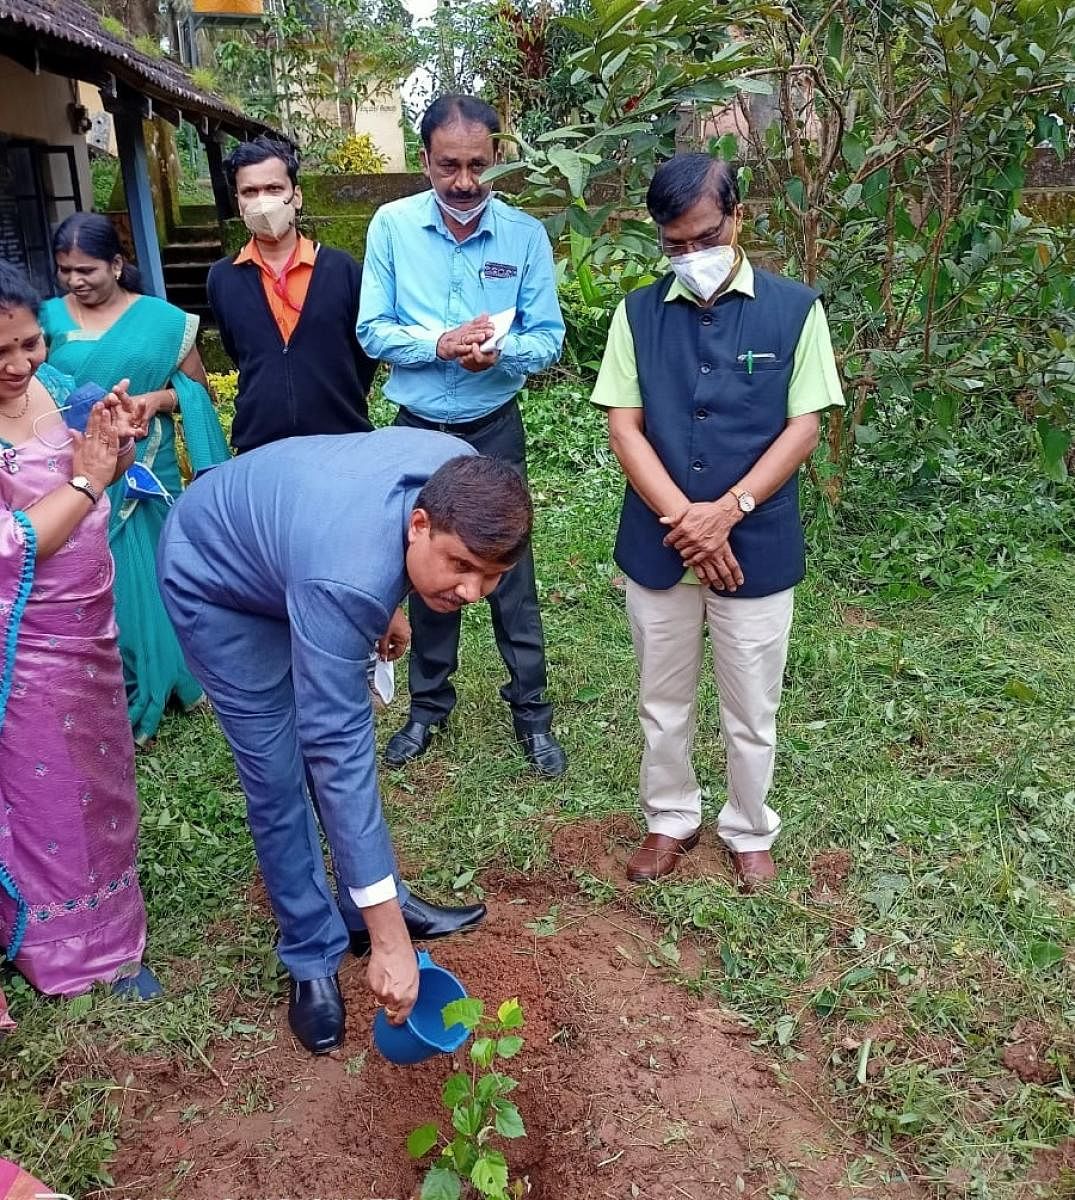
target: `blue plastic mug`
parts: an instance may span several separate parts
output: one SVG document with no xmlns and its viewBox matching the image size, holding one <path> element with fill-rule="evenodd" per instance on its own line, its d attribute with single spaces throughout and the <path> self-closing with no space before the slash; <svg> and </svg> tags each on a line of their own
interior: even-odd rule
<svg viewBox="0 0 1075 1200">
<path fill-rule="evenodd" d="M 470 1031 L 460 1022 L 446 1029 L 442 1017 L 443 1007 L 453 1001 L 466 998 L 466 989 L 452 973 L 436 965 L 426 951 L 418 951 L 419 989 L 415 1007 L 403 1025 L 390 1025 L 383 1008 L 376 1013 L 373 1026 L 374 1043 L 385 1058 L 396 1064 L 405 1065 L 421 1062 L 438 1053 L 452 1053 L 465 1043 Z"/>
</svg>

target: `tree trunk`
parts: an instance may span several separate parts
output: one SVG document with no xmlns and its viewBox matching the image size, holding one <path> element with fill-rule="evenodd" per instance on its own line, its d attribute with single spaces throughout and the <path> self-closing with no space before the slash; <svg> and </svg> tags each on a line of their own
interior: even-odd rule
<svg viewBox="0 0 1075 1200">
<path fill-rule="evenodd" d="M 160 24 L 156 0 L 93 0 L 95 8 L 104 15 L 113 17 L 121 22 L 131 37 L 146 36 L 158 38 L 160 34 Z"/>
</svg>

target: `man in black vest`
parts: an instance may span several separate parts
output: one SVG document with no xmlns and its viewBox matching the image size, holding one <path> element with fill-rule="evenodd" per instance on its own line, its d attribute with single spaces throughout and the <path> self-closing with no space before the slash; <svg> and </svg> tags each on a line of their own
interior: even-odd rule
<svg viewBox="0 0 1075 1200">
<path fill-rule="evenodd" d="M 738 244 L 743 215 L 734 173 L 725 163 L 700 153 L 678 155 L 657 169 L 646 198 L 672 270 L 663 279 L 630 294 L 615 312 L 593 400 L 608 411 L 611 445 L 628 479 L 614 556 L 627 577 L 627 610 L 640 671 L 640 714 L 645 744 L 639 784 L 649 833 L 627 866 L 628 878 L 639 883 L 670 874 L 701 835 L 701 794 L 691 761 L 704 630 L 708 623 L 727 759 L 727 798 L 716 823 L 718 834 L 729 848 L 742 889 L 753 890 L 776 876 L 770 849 L 778 834 L 781 819 L 766 802 L 774 770 L 777 714 L 792 615 L 794 586 L 804 574 L 805 550 L 798 504 L 798 471 L 818 444 L 821 410 L 844 403 L 825 317 L 816 292 L 790 279 L 752 268 Z"/>
<path fill-rule="evenodd" d="M 298 231 L 296 222 L 302 203 L 297 154 L 288 144 L 263 137 L 238 145 L 224 164 L 251 239 L 237 255 L 219 260 L 210 270 L 206 288 L 225 350 L 239 369 L 239 381 L 231 443 L 240 453 L 289 436 L 369 432 L 367 397 L 376 365 L 360 348 L 355 333 L 363 268 L 348 253 L 316 244 Z"/>
</svg>

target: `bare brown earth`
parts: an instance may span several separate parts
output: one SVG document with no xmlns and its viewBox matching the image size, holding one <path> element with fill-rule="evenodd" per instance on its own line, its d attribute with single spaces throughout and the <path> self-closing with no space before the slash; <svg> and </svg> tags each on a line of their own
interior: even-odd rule
<svg viewBox="0 0 1075 1200">
<path fill-rule="evenodd" d="M 611 880 L 619 876 L 633 831 L 608 822 L 572 826 L 555 841 L 558 869 L 539 879 L 510 876 L 487 879 L 490 916 L 480 932 L 432 947 L 434 956 L 492 1008 L 504 998 L 519 997 L 526 1017 L 526 1047 L 508 1066 L 521 1085 L 515 1093 L 529 1136 L 508 1146 L 509 1163 L 535 1198 L 585 1200 L 609 1197 L 657 1200 L 764 1197 L 790 1179 L 800 1200 L 868 1194 L 874 1200 L 921 1195 L 915 1187 L 884 1183 L 865 1159 L 866 1151 L 830 1118 L 818 1085 L 822 1062 L 779 1063 L 751 1046 L 751 1030 L 736 1015 L 695 997 L 657 962 L 656 930 L 615 902 L 597 911 L 577 894 L 565 868 L 581 866 Z M 132 1061 L 113 1195 L 194 1200 L 313 1198 L 324 1200 L 413 1200 L 420 1185 L 420 1169 L 407 1159 L 403 1142 L 414 1127 L 439 1117 L 439 1091 L 458 1064 L 444 1056 L 407 1069 L 385 1063 L 370 1043 L 373 1006 L 361 963 L 349 958 L 341 976 L 349 1011 L 347 1043 L 336 1056 L 312 1059 L 292 1040 L 282 1003 L 269 1016 L 270 1039 L 222 1043 L 209 1069 L 160 1060 Z M 690 859 L 690 873 L 727 874 L 720 851 L 704 845 Z M 678 974 L 697 977 L 704 962 L 684 944 Z M 847 1185 L 847 1169 L 855 1161 L 856 1188 Z M 839 887 L 842 862 L 825 882 Z"/>
</svg>

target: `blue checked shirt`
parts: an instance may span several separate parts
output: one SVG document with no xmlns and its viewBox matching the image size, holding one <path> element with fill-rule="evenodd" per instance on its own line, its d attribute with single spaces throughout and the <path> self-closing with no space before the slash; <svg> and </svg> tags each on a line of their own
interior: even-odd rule
<svg viewBox="0 0 1075 1200">
<path fill-rule="evenodd" d="M 382 206 L 373 217 L 367 233 L 357 328 L 358 341 L 369 356 L 391 364 L 385 393 L 391 401 L 432 422 L 468 422 L 486 415 L 509 401 L 522 387 L 527 376 L 549 367 L 560 355 L 565 329 L 557 298 L 552 250 L 544 227 L 534 218 L 493 197 L 466 240 L 458 244 L 446 227 L 432 190 Z M 482 372 L 469 372 L 456 362 L 437 359 L 436 346 L 440 335 L 485 312 L 491 316 L 513 306 L 517 313 L 496 365 Z"/>
</svg>

